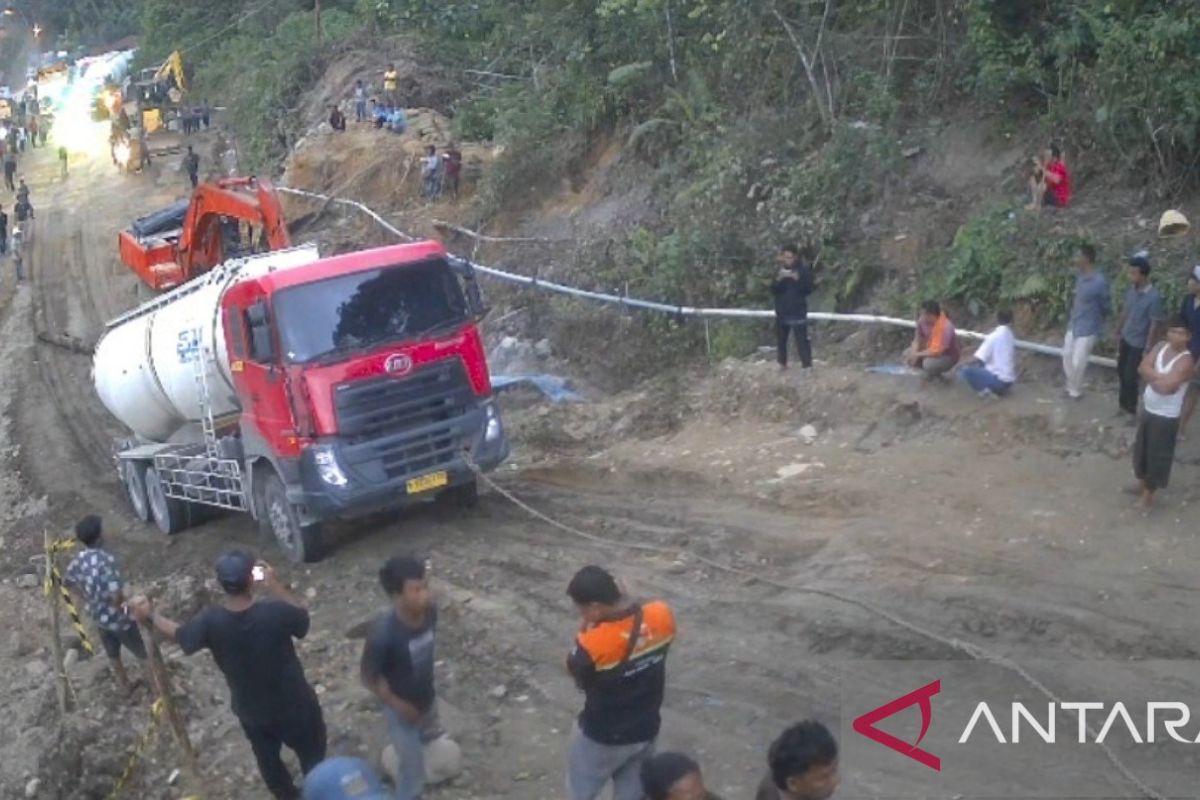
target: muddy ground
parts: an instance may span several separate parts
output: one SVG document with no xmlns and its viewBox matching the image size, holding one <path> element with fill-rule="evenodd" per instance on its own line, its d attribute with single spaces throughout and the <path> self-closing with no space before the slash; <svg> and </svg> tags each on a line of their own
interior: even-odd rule
<svg viewBox="0 0 1200 800">
<path fill-rule="evenodd" d="M 1052 382 L 1028 384 L 1005 402 L 983 405 L 956 387 L 925 386 L 827 363 L 805 378 L 779 376 L 770 363 L 731 361 L 577 405 L 553 406 L 523 394 L 505 398 L 516 457 L 494 477 L 504 489 L 588 538 L 548 525 L 491 490 L 475 513 L 419 508 L 398 521 L 337 525 L 330 558 L 312 567 L 278 566 L 285 579 L 308 595 L 314 623 L 300 654 L 323 700 L 332 751 L 373 754 L 383 738 L 379 716 L 356 680 L 357 626 L 382 606 L 375 569 L 390 554 L 408 550 L 430 557 L 442 609 L 437 679 L 448 727 L 463 746 L 466 772 L 433 798 L 561 799 L 564 747 L 580 699 L 561 667 L 577 622 L 563 592 L 572 571 L 589 562 L 612 566 L 638 595 L 664 597 L 676 608 L 681 633 L 672 654 L 662 744 L 697 754 L 714 790 L 726 798 L 749 798 L 762 772 L 765 746 L 789 721 L 817 716 L 850 738 L 850 717 L 918 686 L 915 677 L 880 678 L 881 663 L 964 660 L 947 639 L 975 643 L 1024 664 L 1053 690 L 1078 698 L 1127 690 L 1197 694 L 1194 579 L 1200 554 L 1195 525 L 1200 434 L 1185 446 L 1162 508 L 1143 516 L 1120 490 L 1130 479 L 1126 452 L 1130 434 L 1099 371 L 1096 391 L 1081 403 L 1065 403 Z M 60 727 L 49 674 L 44 599 L 30 578 L 44 528 L 61 535 L 82 513 L 101 513 L 129 580 L 156 595 L 163 612 L 184 618 L 210 600 L 209 566 L 220 550 L 237 544 L 274 558 L 246 517 L 221 518 L 168 539 L 132 519 L 111 465 L 110 442 L 121 430 L 94 398 L 85 354 L 39 342 L 35 334 L 94 342 L 106 321 L 142 298 L 115 256 L 117 229 L 185 192 L 176 157 L 163 159 L 146 175 L 118 176 L 104 156 L 76 164 L 63 184 L 48 149 L 25 157 L 38 215 L 30 281 L 14 291 L 6 262 L 0 324 L 0 495 L 3 499 L 0 600 L 10 612 L 0 651 L 6 724 L 0 730 L 0 796 L 84 800 L 108 795 L 147 723 L 150 698 L 144 689 L 130 701 L 116 693 L 97 658 L 70 668 L 78 705 Z M 969 782 L 934 786 L 912 761 L 847 746 L 842 797 L 1135 797 L 1139 791 L 1094 746 L 1062 759 L 964 751 L 958 766 Z M 166 648 L 211 800 L 266 798 L 209 657 L 184 659 Z M 185 793 L 167 777 L 179 763 L 166 736 L 159 736 L 133 774 L 126 797 L 175 799 Z M 1120 755 L 1138 777 L 1175 795 L 1187 794 L 1196 763 L 1132 750 Z M 945 638 L 930 639 L 840 598 L 863 601 Z M 1043 700 L 1026 685 L 1015 689 L 1031 702 Z"/>
</svg>

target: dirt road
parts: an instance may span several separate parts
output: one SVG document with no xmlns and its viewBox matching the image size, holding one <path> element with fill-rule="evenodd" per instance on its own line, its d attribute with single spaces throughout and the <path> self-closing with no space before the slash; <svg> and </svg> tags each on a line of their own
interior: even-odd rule
<svg viewBox="0 0 1200 800">
<path fill-rule="evenodd" d="M 471 515 L 424 507 L 397 522 L 345 525 L 332 531 L 333 556 L 315 566 L 279 570 L 310 598 L 315 630 L 301 650 L 311 680 L 318 684 L 335 752 L 372 752 L 383 739 L 378 713 L 356 681 L 357 627 L 382 605 L 374 574 L 386 556 L 407 550 L 430 556 L 443 610 L 437 678 L 447 725 L 464 747 L 466 774 L 433 797 L 561 799 L 564 746 L 580 699 L 560 666 L 577 624 L 563 591 L 571 573 L 586 562 L 611 565 L 638 595 L 665 597 L 676 609 L 682 634 L 672 653 L 662 745 L 696 753 L 721 796 L 748 799 L 761 775 L 766 744 L 789 722 L 816 715 L 841 732 L 845 797 L 1134 797 L 1138 790 L 1097 747 L 996 750 L 954 743 L 959 733 L 937 722 L 962 711 L 952 688 L 1022 699 L 1044 714 L 1045 698 L 1005 667 L 978 665 L 944 641 L 935 641 L 835 596 L 863 600 L 950 640 L 973 642 L 1028 666 L 1031 674 L 1068 700 L 1197 697 L 1194 573 L 1197 565 L 1195 445 L 1189 445 L 1162 510 L 1144 518 L 1118 490 L 1129 474 L 1120 451 L 1127 432 L 1111 416 L 1107 397 L 1070 407 L 1032 386 L 1007 405 L 982 407 L 952 391 L 929 391 L 849 370 L 826 370 L 805 384 L 782 382 L 764 365 L 733 363 L 698 379 L 683 397 L 608 398 L 586 407 L 513 409 L 517 466 L 496 476 L 501 485 L 554 519 L 614 544 L 582 538 L 532 518 L 493 491 Z M 105 320 L 139 302 L 135 282 L 116 261 L 115 232 L 130 219 L 182 195 L 184 179 L 169 162 L 142 176 L 117 176 L 105 159 L 78 165 L 62 184 L 48 150 L 26 157 L 37 217 L 30 282 L 6 303 L 0 345 L 0 448 L 6 504 L 0 599 L 12 612 L 12 630 L 0 666 L 12 679 L 0 691 L 13 724 L 0 729 L 0 794 L 10 798 L 38 778 L 37 797 L 104 798 L 146 723 L 146 694 L 129 703 L 107 685 L 99 658 L 73 669 L 81 704 L 61 733 L 55 727 L 52 682 L 46 673 L 41 593 L 27 585 L 43 527 L 62 532 L 83 512 L 102 513 L 129 580 L 156 593 L 165 612 L 184 617 L 210 599 L 209 564 L 227 546 L 259 547 L 250 519 L 225 517 L 168 539 L 132 520 L 107 455 L 117 427 L 93 396 L 87 356 L 35 342 L 34 331 L 94 342 Z M 207 656 L 171 660 L 212 800 L 266 798 L 226 701 L 226 690 Z M 937 774 L 850 732 L 851 718 L 940 676 L 947 687 L 925 746 L 947 759 Z M 1135 775 L 1166 793 L 1192 793 L 1195 761 L 1113 743 Z M 134 773 L 130 798 L 180 797 L 165 777 L 177 763 L 164 739 Z M 674 404 L 692 409 L 674 434 L 644 441 L 619 420 Z M 572 444 L 539 448 L 546 428 L 591 431 Z M 919 718 L 900 715 L 890 729 L 912 742 Z M 621 544 L 655 544 L 677 555 L 624 549 Z M 796 430 L 807 421 L 819 429 L 811 445 Z M 696 554 L 743 571 L 733 574 L 697 560 Z"/>
</svg>

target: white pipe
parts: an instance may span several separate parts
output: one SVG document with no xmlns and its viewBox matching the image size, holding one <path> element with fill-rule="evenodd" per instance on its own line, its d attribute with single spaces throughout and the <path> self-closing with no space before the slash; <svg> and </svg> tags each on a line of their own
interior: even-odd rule
<svg viewBox="0 0 1200 800">
<path fill-rule="evenodd" d="M 494 278 L 535 288 L 590 300 L 687 317 L 774 319 L 774 311 L 757 309 L 705 308 L 673 305 L 591 291 L 500 270 L 464 259 L 477 271 Z M 373 210 L 357 201 L 286 187 L 276 187 L 282 192 L 352 207 L 366 214 L 390 232 L 407 241 L 416 241 L 416 238 L 398 229 Z M 868 314 L 846 314 L 827 312 L 810 312 L 807 317 L 812 320 L 886 325 L 914 329 L 915 321 L 885 316 Z M 1050 356 L 1062 357 L 1062 349 L 1052 345 L 1018 339 L 1015 343 L 1019 349 Z M 1092 355 L 1089 362 L 1105 367 L 1116 368 L 1116 360 Z M 968 339 L 982 340 L 986 334 L 965 330 L 957 330 L 958 335 Z"/>
</svg>

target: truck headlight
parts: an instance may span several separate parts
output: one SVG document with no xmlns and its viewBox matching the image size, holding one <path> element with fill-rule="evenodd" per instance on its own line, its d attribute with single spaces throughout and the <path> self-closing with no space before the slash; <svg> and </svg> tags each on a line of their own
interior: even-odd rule
<svg viewBox="0 0 1200 800">
<path fill-rule="evenodd" d="M 314 460 L 320 480 L 332 486 L 339 487 L 346 486 L 348 479 L 341 469 L 333 450 L 327 446 L 319 446 L 314 449 Z"/>
<path fill-rule="evenodd" d="M 485 443 L 492 444 L 500 440 L 503 434 L 503 428 L 500 416 L 494 405 L 488 404 L 486 407 L 487 420 L 484 435 L 484 439 Z"/>
</svg>

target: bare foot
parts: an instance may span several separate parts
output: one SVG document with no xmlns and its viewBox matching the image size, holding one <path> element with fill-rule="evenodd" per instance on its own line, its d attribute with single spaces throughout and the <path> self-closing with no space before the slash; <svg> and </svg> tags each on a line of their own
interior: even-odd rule
<svg viewBox="0 0 1200 800">
<path fill-rule="evenodd" d="M 1122 491 L 1126 494 L 1133 496 L 1139 496 L 1143 493 L 1144 489 L 1140 482 L 1135 484 L 1126 486 Z"/>
<path fill-rule="evenodd" d="M 1148 510 L 1152 507 L 1153 501 L 1153 492 L 1149 490 L 1142 490 L 1137 506 L 1144 510 Z"/>
</svg>

